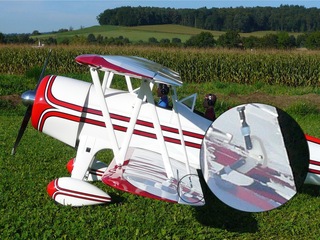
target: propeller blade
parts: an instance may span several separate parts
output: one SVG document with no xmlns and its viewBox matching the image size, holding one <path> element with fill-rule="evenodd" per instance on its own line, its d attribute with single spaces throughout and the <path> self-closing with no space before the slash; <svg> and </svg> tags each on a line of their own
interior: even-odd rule
<svg viewBox="0 0 320 240">
<path fill-rule="evenodd" d="M 46 68 L 48 64 L 49 59 L 52 51 L 52 49 L 50 49 L 48 55 L 46 59 L 41 73 L 35 89 L 34 91 L 26 91 L 29 93 L 26 95 L 30 96 L 30 92 L 34 93 L 33 94 L 32 104 L 30 101 L 26 103 L 30 105 L 28 106 L 18 133 L 18 135 L 15 142 L 13 147 L 11 153 L 13 156 L 16 152 L 16 150 L 28 124 L 29 120 L 31 116 L 33 104 L 34 97 L 39 85 L 40 85 L 42 79 L 43 79 Z M 26 101 L 23 96 L 24 101 Z"/>
<path fill-rule="evenodd" d="M 32 105 L 29 105 L 24 116 L 19 132 L 11 152 L 11 155 L 14 155 L 16 152 L 17 147 L 23 135 L 28 124 L 29 120 L 31 116 L 32 109 Z"/>
<path fill-rule="evenodd" d="M 37 87 L 36 85 L 35 91 L 36 91 L 41 81 L 44 76 L 45 71 L 48 64 L 49 59 L 51 55 L 52 49 L 50 49 L 47 57 L 43 66 L 42 71 L 38 80 Z"/>
</svg>

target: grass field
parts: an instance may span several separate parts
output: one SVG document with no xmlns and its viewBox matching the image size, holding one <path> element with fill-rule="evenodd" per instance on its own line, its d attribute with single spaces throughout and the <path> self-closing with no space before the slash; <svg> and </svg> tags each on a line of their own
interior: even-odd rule
<svg viewBox="0 0 320 240">
<path fill-rule="evenodd" d="M 37 36 L 36 37 L 40 39 L 42 38 L 55 37 L 59 43 L 63 38 L 71 38 L 76 35 L 81 36 L 87 37 L 87 35 L 92 33 L 96 36 L 101 35 L 101 36 L 110 38 L 113 37 L 115 38 L 121 36 L 128 38 L 131 42 L 135 43 L 141 41 L 148 42 L 149 38 L 153 37 L 160 41 L 161 39 L 165 39 L 180 38 L 183 43 L 193 35 L 200 33 L 203 30 L 194 28 L 181 26 L 177 25 L 167 25 L 145 26 L 131 27 L 115 26 L 111 26 L 107 25 L 105 26 L 94 26 L 77 30 L 67 32 L 52 34 L 48 34 Z M 215 34 L 220 34 L 219 32 Z"/>
<path fill-rule="evenodd" d="M 141 41 L 148 42 L 149 38 L 154 37 L 159 41 L 162 39 L 180 38 L 183 43 L 192 36 L 200 33 L 204 31 L 210 32 L 214 37 L 217 41 L 218 37 L 226 32 L 220 31 L 213 31 L 179 25 L 171 24 L 166 25 L 153 25 L 129 27 L 121 26 L 104 25 L 102 26 L 99 25 L 71 31 L 51 34 L 46 34 L 35 36 L 34 37 L 41 39 L 51 37 L 56 38 L 58 42 L 59 42 L 65 38 L 70 38 L 75 36 L 75 35 L 88 37 L 88 34 L 93 34 L 96 36 L 100 35 L 107 38 L 113 37 L 115 38 L 121 36 L 128 38 L 131 42 L 135 43 Z M 252 36 L 261 37 L 267 34 L 276 33 L 272 31 L 259 31 L 261 32 L 243 33 L 239 34 L 244 37 Z M 293 33 L 296 37 L 299 33 Z"/>
<path fill-rule="evenodd" d="M 15 156 L 11 156 L 10 152 L 18 131 L 25 109 L 21 104 L 16 104 L 16 96 L 29 89 L 33 88 L 36 79 L 20 75 L 0 75 L 0 153 L 0 239 L 140 239 L 319 239 L 320 233 L 320 209 L 319 187 L 309 186 L 304 186 L 300 193 L 285 205 L 273 211 L 262 213 L 247 213 L 234 210 L 225 205 L 209 193 L 207 199 L 207 205 L 200 207 L 193 207 L 157 201 L 121 192 L 99 183 L 95 183 L 111 195 L 115 202 L 107 205 L 74 208 L 56 205 L 49 197 L 46 192 L 46 186 L 53 179 L 68 175 L 65 165 L 69 159 L 75 156 L 76 151 L 55 140 L 28 127 Z M 182 95 L 188 95 L 196 91 L 200 96 L 205 92 L 215 92 L 218 96 L 217 110 L 219 115 L 227 109 L 240 103 L 249 101 L 258 102 L 265 102 L 284 108 L 301 124 L 302 129 L 312 135 L 320 137 L 320 126 L 319 105 L 314 103 L 319 93 L 317 89 L 306 87 L 298 87 L 294 88 L 260 84 L 246 85 L 233 83 L 229 84 L 219 81 L 202 84 L 188 83 L 178 92 Z M 111 160 L 109 152 L 104 152 L 98 157 L 107 162 Z M 77 77 L 88 79 L 87 75 L 77 75 Z M 196 107 L 201 108 L 199 99 Z M 304 96 L 313 96 L 312 100 Z"/>
</svg>

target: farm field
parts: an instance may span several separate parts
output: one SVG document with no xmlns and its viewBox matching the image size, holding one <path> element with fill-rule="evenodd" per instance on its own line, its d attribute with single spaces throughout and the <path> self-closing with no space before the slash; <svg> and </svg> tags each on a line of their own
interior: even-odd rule
<svg viewBox="0 0 320 240">
<path fill-rule="evenodd" d="M 180 38 L 182 42 L 186 42 L 191 36 L 198 34 L 202 32 L 210 32 L 217 41 L 220 35 L 226 33 L 222 31 L 213 31 L 179 25 L 171 24 L 166 24 L 164 25 L 152 25 L 140 26 L 128 27 L 122 26 L 104 25 L 100 26 L 100 25 L 88 27 L 76 30 L 65 32 L 51 33 L 40 35 L 34 36 L 32 37 L 40 39 L 52 37 L 57 39 L 58 43 L 67 38 L 71 38 L 75 36 L 84 36 L 86 37 L 90 34 L 94 34 L 95 36 L 102 35 L 100 36 L 111 38 L 111 37 L 116 38 L 122 36 L 128 38 L 131 42 L 136 43 L 140 41 L 148 42 L 149 38 L 153 37 L 160 41 L 161 39 L 165 39 Z M 254 36 L 258 37 L 262 37 L 267 34 L 276 33 L 272 31 L 259 31 L 261 32 L 243 33 L 239 34 L 244 37 Z M 292 35 L 296 36 L 300 33 L 292 33 Z"/>
<path fill-rule="evenodd" d="M 217 198 L 210 194 L 206 200 L 208 204 L 202 207 L 193 207 L 157 201 L 120 192 L 100 183 L 95 183 L 111 195 L 116 202 L 107 205 L 73 208 L 56 205 L 46 193 L 46 186 L 53 179 L 68 175 L 65 165 L 75 155 L 76 151 L 58 141 L 36 131 L 29 125 L 14 157 L 10 153 L 26 108 L 19 102 L 19 95 L 26 90 L 34 88 L 48 49 L 34 49 L 24 46 L 7 48 L 2 46 L 0 50 L 0 215 L 0 239 L 83 239 L 87 238 L 104 239 L 108 238 L 113 239 L 317 239 L 320 235 L 320 209 L 319 187 L 311 186 L 304 186 L 299 194 L 285 205 L 273 211 L 262 213 L 247 213 L 234 210 L 220 202 Z M 203 94 L 211 92 L 217 94 L 218 100 L 216 108 L 219 115 L 228 109 L 241 103 L 252 102 L 268 103 L 283 109 L 293 116 L 305 132 L 320 138 L 320 99 L 319 80 L 312 71 L 319 63 L 318 52 L 299 53 L 293 52 L 256 52 L 253 56 L 248 52 L 184 50 L 179 49 L 137 48 L 90 48 L 81 47 L 77 48 L 54 48 L 47 73 L 59 74 L 86 80 L 90 79 L 87 69 L 73 63 L 75 55 L 86 53 L 117 54 L 129 54 L 141 56 L 163 63 L 181 73 L 186 84 L 178 91 L 181 97 L 187 96 L 194 92 L 198 93 L 197 109 L 203 110 L 201 104 Z M 105 151 L 99 155 L 100 160 L 107 162 L 111 160 L 111 152 Z M 265 60 L 264 70 L 258 71 L 253 62 L 259 59 Z M 220 75 L 213 73 L 219 64 Z M 276 64 L 282 64 L 277 68 L 271 64 L 276 59 Z M 257 76 L 266 81 L 251 80 Z M 294 75 L 287 81 L 283 76 Z M 221 73 L 229 69 L 229 75 Z M 300 69 L 293 70 L 300 63 Z M 309 62 L 308 67 L 301 64 Z M 209 59 L 219 59 L 214 62 Z M 297 64 L 291 67 L 289 63 Z M 243 59 L 247 60 L 242 66 Z M 298 78 L 299 84 L 294 83 Z"/>
<path fill-rule="evenodd" d="M 188 27 L 176 25 L 167 25 L 145 26 L 130 27 L 118 26 L 105 25 L 103 26 L 94 26 L 77 30 L 66 32 L 51 34 L 47 34 L 36 36 L 38 39 L 52 37 L 57 38 L 58 43 L 65 38 L 71 38 L 75 36 L 75 35 L 87 37 L 88 34 L 93 34 L 96 36 L 101 35 L 101 36 L 110 38 L 112 37 L 116 38 L 122 36 L 128 38 L 131 42 L 135 43 L 141 41 L 148 42 L 149 38 L 153 37 L 159 40 L 164 39 L 180 38 L 183 43 L 193 35 L 198 34 L 204 30 Z M 223 33 L 211 31 L 213 33 L 217 36 Z"/>
<path fill-rule="evenodd" d="M 51 72 L 56 74 L 79 73 L 84 73 L 88 69 L 80 67 L 75 63 L 74 58 L 80 54 L 91 53 L 99 54 L 132 55 L 144 57 L 180 72 L 182 78 L 185 83 L 203 83 L 217 81 L 228 83 L 235 82 L 233 83 L 252 84 L 257 83 L 271 85 L 276 84 L 284 86 L 307 86 L 316 91 L 320 88 L 320 70 L 318 66 L 320 59 L 320 54 L 316 51 L 306 51 L 294 50 L 290 51 L 260 50 L 255 51 L 216 49 L 169 48 L 138 46 L 94 46 L 51 46 L 53 52 L 50 63 L 48 67 Z M 24 74 L 42 66 L 48 52 L 48 48 L 33 48 L 29 46 L 12 46 L 0 45 L 0 73 L 7 74 Z"/>
</svg>

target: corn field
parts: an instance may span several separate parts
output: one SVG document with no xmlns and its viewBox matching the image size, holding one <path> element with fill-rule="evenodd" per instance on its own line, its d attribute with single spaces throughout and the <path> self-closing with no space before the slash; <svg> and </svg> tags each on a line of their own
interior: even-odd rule
<svg viewBox="0 0 320 240">
<path fill-rule="evenodd" d="M 134 46 L 126 47 L 116 46 L 118 47 L 78 46 L 79 47 L 53 47 L 49 65 L 50 73 L 58 74 L 75 73 L 86 73 L 88 69 L 75 63 L 74 58 L 81 54 L 92 54 L 90 53 L 109 55 L 133 55 L 147 58 L 154 61 L 162 64 L 180 73 L 184 82 L 200 83 L 213 81 L 228 82 L 232 82 L 246 84 L 262 83 L 283 85 L 288 86 L 305 86 L 320 87 L 320 54 L 316 51 L 275 51 L 271 50 L 261 51 L 228 50 L 220 49 L 201 49 L 174 48 L 140 47 Z M 26 73 L 30 69 L 42 66 L 48 53 L 49 48 L 33 48 L 29 46 L 9 46 L 5 45 L 0 47 L 0 74 L 13 74 L 21 75 Z"/>
</svg>

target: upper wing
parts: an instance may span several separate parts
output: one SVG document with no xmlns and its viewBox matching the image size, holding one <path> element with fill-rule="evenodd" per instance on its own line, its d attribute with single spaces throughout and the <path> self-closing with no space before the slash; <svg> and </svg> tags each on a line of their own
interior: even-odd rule
<svg viewBox="0 0 320 240">
<path fill-rule="evenodd" d="M 151 80 L 155 82 L 164 83 L 173 86 L 178 86 L 182 85 L 181 79 L 178 73 L 174 71 L 155 62 L 148 60 L 144 58 L 132 56 L 115 56 L 111 55 L 105 56 L 93 54 L 86 54 L 78 56 L 75 60 L 80 64 L 86 65 L 98 68 L 103 71 L 110 71 L 122 75 L 127 75 L 135 78 Z"/>
</svg>

